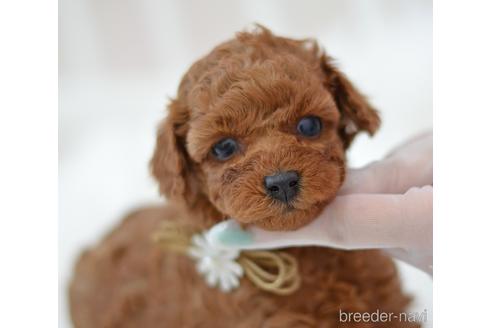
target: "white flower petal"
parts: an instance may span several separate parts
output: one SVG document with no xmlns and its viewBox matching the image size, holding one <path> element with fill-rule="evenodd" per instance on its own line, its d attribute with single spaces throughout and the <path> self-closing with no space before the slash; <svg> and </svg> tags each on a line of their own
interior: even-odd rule
<svg viewBox="0 0 492 328">
<path fill-rule="evenodd" d="M 233 280 L 234 276 L 228 275 L 224 275 L 226 276 L 221 276 L 220 281 L 220 287 L 223 292 L 228 292 L 232 290 L 233 288 Z"/>
<path fill-rule="evenodd" d="M 216 287 L 219 281 L 219 277 L 217 273 L 215 271 L 211 271 L 207 273 L 206 277 L 206 281 L 208 285 L 208 286 L 212 287 Z"/>
<path fill-rule="evenodd" d="M 239 279 L 237 276 L 232 276 L 231 279 L 231 284 L 233 289 L 237 288 L 239 285 L 240 284 Z"/>
<path fill-rule="evenodd" d="M 238 277 L 230 272 L 223 271 L 220 277 L 220 279 L 222 284 L 225 289 L 230 290 L 237 288 L 239 284 L 239 281 Z"/>
<path fill-rule="evenodd" d="M 220 286 L 219 287 L 222 292 L 227 293 L 230 291 L 231 291 L 232 287 L 230 283 L 227 281 L 222 281 L 221 279 L 220 284 Z"/>
<path fill-rule="evenodd" d="M 232 275 L 228 277 L 228 280 L 231 287 L 231 290 L 236 289 L 239 285 L 239 278 L 236 276 Z"/>
<path fill-rule="evenodd" d="M 230 279 L 231 274 L 230 273 L 225 271 L 221 271 L 220 273 L 219 271 L 219 278 L 221 282 L 226 282 L 228 283 Z"/>
<path fill-rule="evenodd" d="M 196 262 L 196 265 L 197 271 L 202 274 L 206 274 L 210 271 L 210 267 L 206 261 L 200 260 Z"/>
</svg>

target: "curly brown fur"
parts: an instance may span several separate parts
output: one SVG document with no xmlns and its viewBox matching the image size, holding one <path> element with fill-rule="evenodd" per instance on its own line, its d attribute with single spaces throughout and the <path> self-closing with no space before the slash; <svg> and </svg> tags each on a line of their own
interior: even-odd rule
<svg viewBox="0 0 492 328">
<path fill-rule="evenodd" d="M 392 260 L 378 251 L 344 251 L 313 247 L 293 248 L 286 250 L 298 259 L 302 281 L 300 289 L 290 296 L 276 296 L 260 290 L 244 278 L 239 289 L 227 294 L 208 287 L 196 272 L 193 262 L 185 256 L 162 252 L 151 241 L 150 236 L 164 220 L 178 220 L 195 228 L 204 229 L 227 217 L 233 217 L 245 225 L 252 224 L 271 230 L 293 230 L 310 222 L 335 195 L 344 180 L 345 170 L 345 151 L 358 131 L 374 133 L 380 124 L 377 113 L 312 40 L 293 40 L 275 36 L 263 27 L 253 33 L 239 33 L 236 38 L 217 47 L 208 55 L 193 65 L 182 80 L 176 99 L 171 102 L 168 116 L 159 129 L 156 148 L 151 164 L 153 173 L 159 183 L 161 192 L 173 202 L 171 206 L 144 209 L 131 215 L 96 247 L 84 253 L 77 264 L 70 290 L 71 312 L 76 327 L 385 327 L 413 327 L 417 325 L 402 322 L 374 323 L 339 322 L 339 312 L 403 312 L 410 299 L 401 292 L 398 275 Z M 302 178 L 299 193 L 292 203 L 285 204 L 274 201 L 266 195 L 263 184 L 264 177 L 281 170 L 296 170 Z M 219 161 L 211 155 L 210 148 L 223 137 L 233 137 L 240 142 L 240 151 L 227 161 Z M 295 131 L 298 120 L 308 115 L 321 117 L 323 132 L 315 138 L 304 138 Z"/>
</svg>

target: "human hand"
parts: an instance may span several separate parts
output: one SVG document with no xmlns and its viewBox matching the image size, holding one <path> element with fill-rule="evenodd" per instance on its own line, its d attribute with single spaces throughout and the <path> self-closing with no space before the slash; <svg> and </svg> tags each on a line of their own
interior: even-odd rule
<svg viewBox="0 0 492 328">
<path fill-rule="evenodd" d="M 383 160 L 375 162 L 361 169 L 349 170 L 346 181 L 334 201 L 325 208 L 316 220 L 306 226 L 295 231 L 281 232 L 266 231 L 252 226 L 245 231 L 233 220 L 222 222 L 211 229 L 209 233 L 211 240 L 223 246 L 245 249 L 266 249 L 299 246 L 323 246 L 351 250 L 356 249 L 379 248 L 384 249 L 393 256 L 432 274 L 432 197 L 433 193 L 432 180 L 432 134 L 428 133 L 415 138 L 394 150 Z"/>
</svg>

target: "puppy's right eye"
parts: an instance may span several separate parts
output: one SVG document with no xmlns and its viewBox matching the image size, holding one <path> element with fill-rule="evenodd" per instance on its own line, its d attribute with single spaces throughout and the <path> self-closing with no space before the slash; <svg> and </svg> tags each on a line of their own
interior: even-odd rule
<svg viewBox="0 0 492 328">
<path fill-rule="evenodd" d="M 297 128 L 298 132 L 302 135 L 310 138 L 318 136 L 320 134 L 322 126 L 321 121 L 318 117 L 314 116 L 309 116 L 302 118 L 298 123 Z"/>
<path fill-rule="evenodd" d="M 226 138 L 224 139 L 223 139 L 217 143 L 212 147 L 212 155 L 219 160 L 224 161 L 228 159 L 234 155 L 237 151 L 239 147 L 238 148 L 238 144 L 235 139 L 230 138 Z"/>
</svg>

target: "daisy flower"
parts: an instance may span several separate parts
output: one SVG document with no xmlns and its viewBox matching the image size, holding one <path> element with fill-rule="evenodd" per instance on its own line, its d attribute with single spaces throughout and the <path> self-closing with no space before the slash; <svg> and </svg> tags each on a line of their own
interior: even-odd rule
<svg viewBox="0 0 492 328">
<path fill-rule="evenodd" d="M 243 267 L 236 261 L 240 254 L 240 251 L 236 249 L 225 249 L 215 244 L 210 243 L 205 233 L 193 235 L 190 247 L 188 253 L 191 257 L 195 259 L 198 272 L 205 277 L 207 285 L 211 287 L 217 287 L 223 292 L 228 292 L 238 287 L 240 278 L 244 275 Z"/>
</svg>

